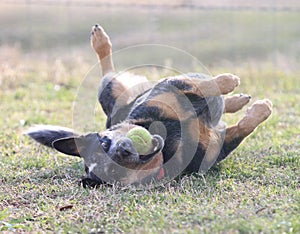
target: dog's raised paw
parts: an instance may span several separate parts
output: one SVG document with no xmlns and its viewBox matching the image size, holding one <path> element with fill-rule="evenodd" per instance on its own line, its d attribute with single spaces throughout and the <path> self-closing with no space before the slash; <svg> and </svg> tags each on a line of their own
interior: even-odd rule
<svg viewBox="0 0 300 234">
<path fill-rule="evenodd" d="M 220 90 L 221 94 L 227 94 L 231 92 L 238 86 L 239 86 L 240 82 L 240 78 L 238 76 L 228 73 L 223 73 L 225 74 L 221 74 L 214 78 L 216 78 L 217 85 Z"/>
<path fill-rule="evenodd" d="M 259 100 L 253 103 L 252 106 L 247 109 L 247 111 L 246 115 L 249 116 L 254 117 L 260 120 L 261 122 L 265 120 L 271 115 L 272 111 L 272 102 L 268 99 L 262 99 L 264 100 Z"/>
<path fill-rule="evenodd" d="M 259 100 L 253 103 L 252 106 L 247 109 L 246 115 L 239 123 L 239 128 L 245 132 L 247 134 L 251 132 L 260 124 L 264 121 L 271 115 L 272 111 L 272 102 L 268 99 L 262 99 L 264 100 Z"/>
<path fill-rule="evenodd" d="M 230 96 L 225 99 L 225 113 L 234 113 L 241 109 L 247 104 L 248 104 L 251 99 L 251 96 L 246 94 L 235 94 L 237 95 Z"/>
<path fill-rule="evenodd" d="M 112 45 L 108 35 L 107 34 L 104 30 L 99 24 L 95 24 L 92 28 L 91 33 L 91 39 L 90 37 L 92 47 L 99 56 L 100 59 L 102 59 L 111 54 L 111 51 Z"/>
</svg>

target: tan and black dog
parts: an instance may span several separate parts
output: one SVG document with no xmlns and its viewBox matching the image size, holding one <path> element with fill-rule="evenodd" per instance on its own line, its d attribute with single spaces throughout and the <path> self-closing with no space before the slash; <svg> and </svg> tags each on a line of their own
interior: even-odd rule
<svg viewBox="0 0 300 234">
<path fill-rule="evenodd" d="M 82 157 L 84 160 L 87 177 L 82 180 L 83 186 L 91 186 L 103 183 L 111 183 L 118 182 L 123 185 L 143 183 L 164 178 L 173 178 L 181 174 L 206 171 L 212 166 L 226 158 L 255 128 L 269 117 L 271 113 L 272 103 L 266 99 L 257 101 L 247 110 L 246 114 L 236 125 L 226 128 L 224 124 L 220 119 L 223 113 L 233 113 L 239 110 L 250 101 L 250 95 L 235 95 L 224 98 L 221 96 L 231 92 L 239 85 L 240 80 L 237 76 L 230 74 L 222 74 L 212 78 L 196 73 L 187 74 L 164 78 L 154 85 L 150 86 L 145 77 L 133 75 L 128 73 L 115 73 L 112 58 L 112 46 L 109 38 L 101 26 L 96 25 L 92 27 L 91 38 L 91 44 L 96 52 L 101 65 L 103 75 L 98 98 L 107 117 L 107 130 L 99 133 L 91 133 L 84 135 L 77 134 L 69 129 L 52 126 L 39 126 L 31 128 L 27 133 L 30 137 L 43 144 L 66 154 Z M 152 135 L 152 147 L 148 155 L 139 155 L 134 148 L 131 140 L 126 137 L 126 132 L 137 126 L 141 126 L 149 130 Z"/>
</svg>

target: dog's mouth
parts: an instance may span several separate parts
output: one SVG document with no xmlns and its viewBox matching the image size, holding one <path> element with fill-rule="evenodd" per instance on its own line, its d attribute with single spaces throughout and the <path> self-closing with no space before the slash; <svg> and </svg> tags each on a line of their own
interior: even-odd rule
<svg viewBox="0 0 300 234">
<path fill-rule="evenodd" d="M 139 155 L 139 158 L 142 163 L 145 163 L 149 161 L 157 154 L 161 151 L 164 145 L 164 142 L 162 138 L 158 135 L 153 135 L 152 140 L 152 148 L 148 154 L 143 155 Z"/>
</svg>

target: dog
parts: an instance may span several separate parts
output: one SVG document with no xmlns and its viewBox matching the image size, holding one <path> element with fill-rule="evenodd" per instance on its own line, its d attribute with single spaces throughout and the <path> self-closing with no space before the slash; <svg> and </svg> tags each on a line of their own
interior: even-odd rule
<svg viewBox="0 0 300 234">
<path fill-rule="evenodd" d="M 71 129 L 54 126 L 39 125 L 31 128 L 27 131 L 27 135 L 43 145 L 53 148 L 62 153 L 83 158 L 87 175 L 81 182 L 83 186 L 95 186 L 105 183 L 109 184 L 118 183 L 122 185 L 139 184 L 162 180 L 164 178 L 174 178 L 184 174 L 204 172 L 223 160 L 250 134 L 264 121 L 272 114 L 272 102 L 267 99 L 255 101 L 245 115 L 237 124 L 227 128 L 221 120 L 223 113 L 234 113 L 243 108 L 250 100 L 252 96 L 241 94 L 226 97 L 222 96 L 232 92 L 240 83 L 240 78 L 235 75 L 227 73 L 218 75 L 212 78 L 202 74 L 192 73 L 163 78 L 154 85 L 147 82 L 147 78 L 128 73 L 116 73 L 112 57 L 112 44 L 109 37 L 102 27 L 98 24 L 92 27 L 91 36 L 91 45 L 97 55 L 103 75 L 99 91 L 98 99 L 107 118 L 105 131 L 82 134 L 76 133 Z M 133 141 L 126 136 L 127 132 L 139 125 L 150 132 L 152 140 L 151 150 L 146 155 L 139 155 L 133 145 Z"/>
</svg>

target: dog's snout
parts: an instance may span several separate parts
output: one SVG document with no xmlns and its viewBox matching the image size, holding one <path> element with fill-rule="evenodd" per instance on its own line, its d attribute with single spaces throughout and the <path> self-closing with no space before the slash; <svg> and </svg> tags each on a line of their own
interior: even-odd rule
<svg viewBox="0 0 300 234">
<path fill-rule="evenodd" d="M 132 143 L 130 139 L 126 138 L 121 138 L 118 142 L 117 144 L 116 151 L 120 156 L 126 157 L 132 155 L 134 152 L 134 148 Z"/>
<path fill-rule="evenodd" d="M 117 148 L 117 153 L 122 156 L 125 157 L 132 155 L 130 154 L 132 153 L 127 150 L 123 148 L 119 148 L 118 150 Z"/>
</svg>

